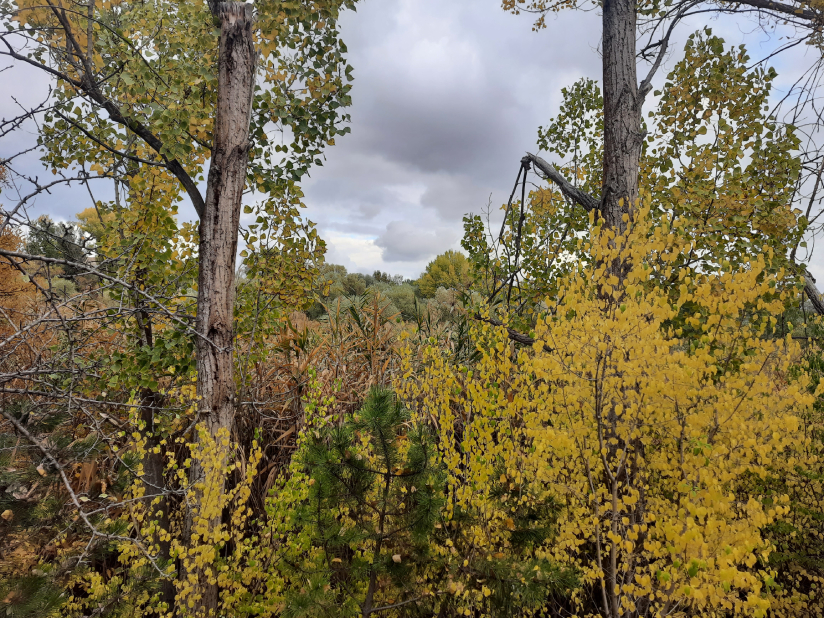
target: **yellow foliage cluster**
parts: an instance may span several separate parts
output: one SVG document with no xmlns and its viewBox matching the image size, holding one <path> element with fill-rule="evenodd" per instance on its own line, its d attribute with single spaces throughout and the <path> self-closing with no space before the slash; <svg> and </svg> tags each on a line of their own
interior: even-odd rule
<svg viewBox="0 0 824 618">
<path fill-rule="evenodd" d="M 198 585 L 198 574 L 203 573 L 209 584 L 220 588 L 222 607 L 235 608 L 245 589 L 236 578 L 238 568 L 247 581 L 263 574 L 254 559 L 258 554 L 255 538 L 245 536 L 248 531 L 247 521 L 252 514 L 249 502 L 262 453 L 256 442 L 248 458 L 236 457 L 231 461 L 226 460 L 230 439 L 225 429 L 214 438 L 202 422 L 195 428 L 199 441 L 186 444 L 191 456 L 179 467 L 171 456 L 167 468 L 179 480 L 182 508 L 173 510 L 170 527 L 161 526 L 164 514 L 159 510 L 165 502 L 158 495 L 146 496 L 141 462 L 135 471 L 137 479 L 131 489 L 128 510 L 121 516 L 133 526 L 138 536 L 137 540 L 123 540 L 118 543 L 120 561 L 128 570 L 107 579 L 96 572 L 79 572 L 71 579 L 75 593 L 62 608 L 69 615 L 83 615 L 88 609 L 110 603 L 112 598 L 120 598 L 119 615 L 140 615 L 144 607 L 152 607 L 156 616 L 202 616 L 203 588 Z M 158 599 L 156 590 L 141 586 L 147 578 L 156 581 L 169 580 L 175 583 L 175 607 L 164 606 Z M 132 450 L 144 459 L 147 454 L 145 437 L 135 431 Z M 157 562 L 160 547 L 170 543 L 172 561 L 165 565 Z M 238 472 L 239 482 L 229 491 L 223 490 L 226 477 Z M 188 473 L 194 461 L 200 467 L 194 481 L 190 482 Z M 164 455 L 173 455 L 173 448 L 163 440 Z M 176 576 L 175 565 L 185 576 Z M 225 512 L 230 515 L 222 521 Z"/>
<path fill-rule="evenodd" d="M 491 498 L 490 487 L 500 473 L 512 487 L 513 503 L 552 495 L 564 505 L 556 534 L 538 553 L 579 570 L 584 587 L 575 595 L 580 610 L 605 616 L 642 615 L 662 616 L 682 612 L 704 615 L 765 615 L 776 594 L 772 573 L 766 562 L 772 549 L 763 529 L 790 512 L 788 495 L 759 495 L 757 480 L 766 478 L 787 453 L 810 439 L 799 431 L 800 419 L 814 404 L 807 375 L 791 371 L 803 354 L 797 340 L 771 336 L 777 315 L 785 310 L 781 277 L 766 274 L 770 254 L 758 256 L 739 271 L 701 272 L 682 269 L 675 292 L 650 284 L 653 271 L 666 271 L 674 256 L 689 249 L 684 238 L 642 209 L 627 236 L 617 238 L 595 225 L 580 250 L 592 259 L 578 264 L 561 282 L 557 310 L 537 320 L 534 350 L 515 350 L 502 328 L 481 322 L 473 331 L 482 360 L 472 368 L 451 364 L 443 350 L 431 346 L 417 362 L 408 347 L 405 374 L 399 388 L 407 401 L 414 402 L 419 418 L 438 426 L 454 505 L 479 511 L 487 522 L 475 532 L 491 551 L 506 538 L 509 506 Z M 628 266 L 628 276 L 621 283 L 608 272 L 618 259 Z"/>
</svg>

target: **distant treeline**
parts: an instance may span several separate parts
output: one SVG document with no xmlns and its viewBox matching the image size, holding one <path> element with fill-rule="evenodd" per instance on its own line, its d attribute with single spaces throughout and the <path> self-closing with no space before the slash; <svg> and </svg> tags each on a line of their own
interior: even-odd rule
<svg viewBox="0 0 824 618">
<path fill-rule="evenodd" d="M 371 275 L 356 272 L 350 273 L 343 265 L 325 264 L 321 267 L 318 288 L 318 298 L 307 312 L 308 317 L 315 319 L 325 314 L 329 305 L 341 299 L 342 306 L 348 304 L 346 299 L 377 293 L 387 299 L 392 306 L 390 310 L 403 320 L 413 320 L 422 304 L 454 305 L 458 294 L 468 289 L 470 282 L 468 261 L 462 253 L 449 250 L 432 260 L 418 279 L 410 279 L 376 270 Z"/>
</svg>

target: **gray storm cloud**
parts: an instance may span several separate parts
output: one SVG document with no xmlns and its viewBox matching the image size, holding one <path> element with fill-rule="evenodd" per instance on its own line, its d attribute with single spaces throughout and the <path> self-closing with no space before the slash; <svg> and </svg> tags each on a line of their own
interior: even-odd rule
<svg viewBox="0 0 824 618">
<path fill-rule="evenodd" d="M 437 253 L 458 247 L 464 213 L 481 211 L 491 199 L 494 207 L 505 201 L 523 152 L 534 147 L 537 128 L 552 116 L 560 98 L 560 88 L 583 75 L 597 77 L 601 59 L 591 51 L 599 33 L 597 16 L 582 13 L 560 16 L 551 33 L 532 33 L 530 17 L 506 15 L 497 1 L 457 0 L 447 3 L 430 0 L 367 2 L 346 17 L 342 30 L 355 72 L 351 132 L 328 152 L 326 166 L 315 172 L 306 189 L 310 217 L 317 222 L 332 248 L 336 241 L 334 232 L 345 232 L 346 250 L 330 250 L 330 257 L 344 258 L 354 245 L 352 234 L 359 235 L 363 255 L 380 256 L 381 262 L 364 267 L 353 261 L 348 267 L 375 268 L 415 277 Z"/>
<path fill-rule="evenodd" d="M 602 61 L 597 51 L 600 34 L 600 16 L 595 12 L 566 11 L 548 19 L 548 29 L 533 33 L 531 15 L 506 15 L 497 0 L 364 0 L 342 19 L 342 32 L 354 71 L 351 134 L 338 139 L 336 146 L 327 150 L 325 165 L 313 171 L 305 186 L 308 218 L 316 222 L 329 247 L 328 259 L 367 273 L 379 268 L 414 278 L 437 253 L 458 248 L 464 213 L 481 211 L 490 203 L 494 210 L 506 200 L 524 151 L 534 149 L 538 126 L 546 124 L 557 111 L 562 89 L 583 76 L 599 79 Z M 69 219 L 88 205 L 88 197 L 72 188 L 56 190 L 54 196 L 38 201 L 30 215 L 48 214 L 58 219 Z M 3 74 L 3 84 L 14 85 L 17 99 L 31 103 L 48 91 L 42 76 L 15 69 Z M 733 45 L 743 41 L 739 23 L 717 20 L 712 27 Z M 776 60 L 780 74 L 793 75 L 792 58 L 785 56 Z M 13 116 L 16 104 L 7 96 L 0 101 L 2 116 Z M 21 145 L 5 139 L 0 156 L 14 152 Z M 182 219 L 194 219 L 194 210 L 184 202 L 179 210 Z M 683 26 L 682 38 L 704 24 L 698 22 Z M 45 174 L 32 155 L 32 176 Z M 673 44 L 673 59 L 680 57 L 681 43 Z M 769 49 L 752 50 L 762 58 Z M 97 199 L 106 198 L 105 186 Z"/>
</svg>

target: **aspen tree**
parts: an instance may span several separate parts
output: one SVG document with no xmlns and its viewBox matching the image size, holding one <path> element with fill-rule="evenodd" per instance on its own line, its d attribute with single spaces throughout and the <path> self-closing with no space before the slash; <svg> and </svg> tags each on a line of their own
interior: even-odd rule
<svg viewBox="0 0 824 618">
<path fill-rule="evenodd" d="M 32 190 L 0 218 L 0 227 L 25 223 L 25 206 L 55 184 L 73 180 L 93 192 L 94 182 L 115 180 L 139 191 L 148 176 L 159 174 L 173 180 L 166 206 L 187 198 L 199 217 L 197 303 L 195 324 L 152 301 L 124 319 L 149 318 L 153 312 L 166 312 L 196 347 L 198 428 L 190 435 L 193 456 L 186 485 L 186 524 L 175 540 L 171 558 L 178 560 L 178 609 L 202 616 L 217 612 L 217 580 L 212 563 L 224 538 L 222 504 L 229 499 L 224 486 L 235 445 L 230 438 L 238 408 L 234 367 L 236 256 L 243 194 L 253 188 L 262 199 L 244 209 L 257 217 L 244 232 L 249 270 L 262 278 L 278 259 L 277 250 L 295 256 L 288 268 L 269 280 L 273 294 L 300 294 L 311 285 L 311 264 L 322 245 L 313 229 L 298 220 L 301 195 L 298 183 L 338 135 L 344 134 L 351 76 L 336 24 L 340 11 L 354 4 L 346 0 L 322 0 L 292 3 L 149 2 L 141 3 L 101 0 L 78 2 L 21 0 L 0 5 L 3 26 L 1 55 L 17 65 L 50 76 L 54 81 L 48 102 L 27 110 L 10 124 L 13 131 L 27 121 L 40 121 L 38 141 L 43 163 L 59 178 L 46 186 L 18 171 L 11 156 L 5 168 L 16 181 L 30 184 Z M 157 377 L 142 375 L 145 418 L 134 422 L 150 431 L 135 440 L 148 448 L 146 487 L 169 493 L 158 467 L 150 464 L 161 445 L 145 439 L 152 434 L 149 418 L 158 407 Z M 35 262 L 41 257 L 5 251 L 4 260 Z M 167 253 L 157 253 L 147 272 L 164 270 Z M 157 346 L 154 356 L 167 354 L 168 366 L 174 366 L 177 350 Z M 201 195 L 199 182 L 206 179 L 206 196 Z M 290 132 L 292 140 L 280 140 L 282 131 Z M 213 450 L 204 452 L 201 439 Z"/>
</svg>

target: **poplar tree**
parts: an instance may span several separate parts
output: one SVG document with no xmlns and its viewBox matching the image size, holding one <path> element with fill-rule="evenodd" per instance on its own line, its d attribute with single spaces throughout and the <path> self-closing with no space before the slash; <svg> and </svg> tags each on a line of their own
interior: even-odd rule
<svg viewBox="0 0 824 618">
<path fill-rule="evenodd" d="M 644 106 L 653 88 L 653 82 L 671 50 L 670 43 L 680 24 L 690 16 L 723 13 L 741 21 L 754 19 L 765 29 L 787 24 L 794 29 L 791 46 L 804 43 L 818 48 L 824 16 L 820 4 L 799 1 L 779 2 L 768 0 L 735 0 L 720 3 L 697 0 L 643 0 L 607 0 L 597 4 L 601 13 L 602 97 L 598 104 L 602 109 L 603 149 L 601 153 L 600 187 L 589 187 L 589 192 L 577 186 L 551 164 L 531 153 L 524 159 L 547 177 L 574 206 L 603 218 L 607 228 L 621 234 L 631 220 L 638 201 L 642 153 L 647 136 L 643 119 Z M 503 0 L 502 5 L 507 12 L 535 14 L 534 30 L 548 28 L 547 16 L 562 10 L 586 8 L 589 4 L 575 0 Z M 819 313 L 824 312 L 824 305 L 809 273 L 802 268 L 806 292 Z M 803 99 L 816 88 L 815 77 L 796 95 L 800 106 L 809 105 Z M 822 171 L 816 167 L 811 175 L 814 185 L 810 205 L 814 204 Z M 614 273 L 620 280 L 627 265 L 614 265 Z M 795 259 L 798 240 L 786 249 Z M 816 75 L 817 58 L 810 73 Z"/>
<path fill-rule="evenodd" d="M 56 184 L 79 184 L 92 195 L 102 181 L 137 195 L 149 188 L 149 201 L 127 198 L 135 208 L 158 209 L 145 222 L 171 221 L 175 203 L 186 198 L 197 214 L 197 296 L 194 327 L 145 290 L 152 273 L 164 271 L 172 248 L 154 254 L 131 289 L 140 301 L 123 316 L 125 324 L 136 317 L 143 346 L 153 347 L 152 322 L 167 314 L 196 348 L 197 422 L 188 481 L 193 500 L 188 502 L 182 544 L 187 553 L 180 563 L 177 594 L 191 602 L 189 609 L 196 615 L 213 615 L 217 609 L 218 581 L 209 557 L 220 534 L 226 470 L 233 450 L 232 432 L 239 407 L 234 371 L 235 281 L 241 209 L 257 217 L 245 231 L 247 272 L 262 279 L 276 268 L 281 253 L 294 253 L 289 272 L 275 272 L 268 282 L 271 293 L 284 295 L 311 286 L 311 262 L 317 255 L 317 233 L 299 220 L 301 193 L 298 184 L 337 136 L 345 133 L 351 74 L 336 24 L 341 10 L 354 6 L 351 0 L 311 0 L 296 2 L 128 2 L 116 0 L 22 0 L 0 3 L 0 55 L 19 68 L 51 77 L 51 89 L 45 101 L 4 122 L 5 133 L 35 124 L 39 129 L 36 151 L 55 178 L 47 183 L 27 174 L 21 163 L 28 149 L 4 159 L 6 175 L 20 187 L 18 200 L 0 213 L 0 228 L 27 224 L 26 208 Z M 163 521 L 168 521 L 163 456 L 154 427 L 164 400 L 155 380 L 143 375 L 141 431 L 147 443 L 144 480 Z M 103 275 L 94 265 L 3 249 L 0 257 L 17 266 L 41 262 Z M 158 363 L 165 353 L 172 365 L 179 350 L 161 346 L 152 353 Z M 169 239 L 175 235 L 174 225 L 147 232 Z M 163 201 L 152 200 L 151 189 L 163 181 Z M 176 591 L 168 584 L 161 598 L 170 607 Z M 162 566 L 170 558 L 165 540 L 157 557 Z M 214 459 L 209 478 L 198 453 Z M 254 203 L 241 203 L 250 189 L 261 197 Z M 205 440 L 211 450 L 203 451 L 197 442 Z"/>
</svg>

